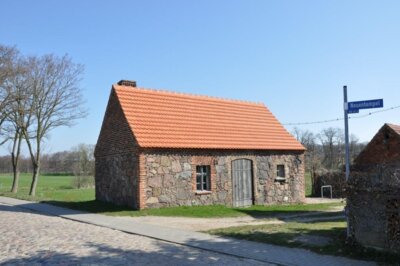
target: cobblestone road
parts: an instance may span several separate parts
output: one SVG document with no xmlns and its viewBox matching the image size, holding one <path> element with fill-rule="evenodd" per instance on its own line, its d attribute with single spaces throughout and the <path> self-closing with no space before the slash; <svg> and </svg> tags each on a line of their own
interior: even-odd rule
<svg viewBox="0 0 400 266">
<path fill-rule="evenodd" d="M 34 213 L 12 206 L 0 204 L 0 264 L 5 265 L 23 264 L 28 265 L 53 265 L 57 264 L 66 265 L 125 265 L 129 264 L 152 265 L 255 265 L 266 265 L 259 262 L 196 249 L 140 236 L 133 235 L 110 229 L 77 222 L 57 217 Z"/>
</svg>

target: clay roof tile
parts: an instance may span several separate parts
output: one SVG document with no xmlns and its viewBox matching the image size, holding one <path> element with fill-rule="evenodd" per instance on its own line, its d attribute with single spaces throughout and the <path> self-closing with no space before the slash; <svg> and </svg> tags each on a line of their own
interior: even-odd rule
<svg viewBox="0 0 400 266">
<path fill-rule="evenodd" d="M 284 128 L 264 104 L 205 96 L 177 93 L 168 91 L 154 90 L 122 85 L 112 85 L 115 91 L 128 122 L 140 146 L 144 148 L 183 148 L 216 149 L 243 149 L 266 150 L 304 150 L 303 146 Z"/>
</svg>

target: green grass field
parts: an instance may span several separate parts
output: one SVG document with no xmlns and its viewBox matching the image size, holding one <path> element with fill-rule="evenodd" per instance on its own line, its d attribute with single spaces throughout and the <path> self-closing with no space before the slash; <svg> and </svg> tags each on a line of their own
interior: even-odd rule
<svg viewBox="0 0 400 266">
<path fill-rule="evenodd" d="M 0 177 L 0 195 L 35 201 L 51 201 L 49 200 L 72 202 L 87 201 L 94 200 L 95 196 L 94 189 L 74 189 L 72 186 L 73 176 L 62 176 L 42 175 L 39 177 L 37 189 L 35 198 L 28 195 L 32 178 L 30 174 L 21 174 L 18 192 L 16 195 L 10 192 L 12 183 L 12 174 L 2 174 Z"/>
<path fill-rule="evenodd" d="M 305 175 L 305 195 L 306 197 L 310 197 L 312 194 L 312 185 L 311 174 L 310 172 L 306 172 Z"/>
<path fill-rule="evenodd" d="M 143 216 L 147 215 L 158 216 L 204 217 L 202 218 L 221 217 L 234 217 L 241 216 L 268 217 L 285 214 L 292 214 L 308 212 L 316 212 L 325 210 L 339 206 L 343 206 L 342 203 L 319 204 L 307 205 L 301 204 L 291 205 L 253 206 L 246 208 L 232 208 L 220 205 L 212 206 L 175 207 L 156 209 L 148 209 L 137 211 L 130 208 L 96 201 L 94 189 L 74 189 L 72 186 L 73 176 L 57 176 L 46 175 L 40 176 L 35 198 L 28 196 L 31 178 L 30 174 L 21 174 L 19 190 L 16 195 L 9 192 L 11 187 L 12 179 L 11 174 L 0 175 L 0 195 L 35 201 L 46 202 L 60 206 L 91 212 L 119 216 Z"/>
</svg>

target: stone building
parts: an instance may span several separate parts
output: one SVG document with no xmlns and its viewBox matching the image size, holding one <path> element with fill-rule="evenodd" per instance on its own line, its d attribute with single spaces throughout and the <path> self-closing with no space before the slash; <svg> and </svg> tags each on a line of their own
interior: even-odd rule
<svg viewBox="0 0 400 266">
<path fill-rule="evenodd" d="M 138 88 L 135 81 L 120 81 L 112 87 L 101 130 L 95 150 L 96 168 L 96 199 L 121 205 L 127 205 L 137 209 L 188 205 L 186 206 L 220 204 L 231 206 L 248 206 L 253 204 L 296 203 L 304 201 L 304 148 L 293 136 L 289 134 L 273 115 L 263 104 L 241 101 Z"/>
<path fill-rule="evenodd" d="M 389 124 L 385 124 L 356 159 L 352 169 L 351 176 L 346 190 L 349 215 L 349 219 L 351 232 L 355 240 L 362 245 L 399 253 L 400 251 L 400 126 Z"/>
</svg>

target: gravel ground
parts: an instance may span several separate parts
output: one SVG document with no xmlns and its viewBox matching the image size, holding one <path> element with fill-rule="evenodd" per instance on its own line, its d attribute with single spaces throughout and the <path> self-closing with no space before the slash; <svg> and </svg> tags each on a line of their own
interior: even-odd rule
<svg viewBox="0 0 400 266">
<path fill-rule="evenodd" d="M 129 264 L 152 265 L 254 265 L 266 265 L 260 262 L 187 247 L 149 238 L 130 234 L 110 229 L 77 222 L 57 217 L 34 213 L 12 206 L 0 204 L 0 264 L 5 265 L 107 265 L 125 265 Z"/>
</svg>

